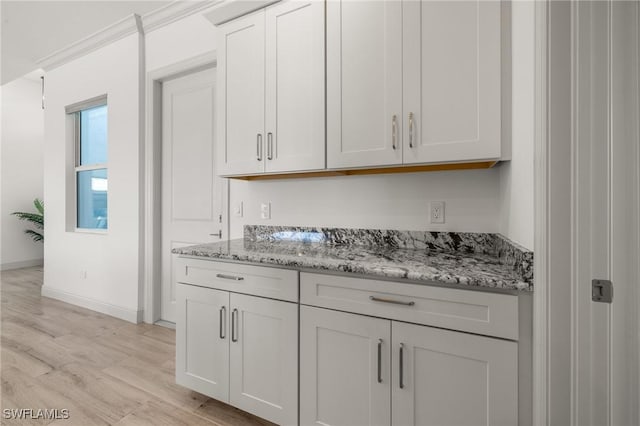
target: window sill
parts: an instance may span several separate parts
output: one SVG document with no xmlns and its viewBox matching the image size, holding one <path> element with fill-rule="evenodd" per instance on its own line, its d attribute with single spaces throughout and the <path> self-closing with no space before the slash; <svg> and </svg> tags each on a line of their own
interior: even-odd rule
<svg viewBox="0 0 640 426">
<path fill-rule="evenodd" d="M 74 228 L 74 229 L 69 232 L 72 232 L 82 234 L 88 234 L 107 235 L 109 230 L 105 229 L 100 229 L 80 228 Z"/>
</svg>

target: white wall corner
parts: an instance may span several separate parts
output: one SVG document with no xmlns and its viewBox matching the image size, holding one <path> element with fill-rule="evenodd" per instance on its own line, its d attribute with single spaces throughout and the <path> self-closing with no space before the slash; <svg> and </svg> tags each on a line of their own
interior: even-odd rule
<svg viewBox="0 0 640 426">
<path fill-rule="evenodd" d="M 45 284 L 40 292 L 42 296 L 54 299 L 98 312 L 133 323 L 141 323 L 143 318 L 144 313 L 142 309 L 137 310 L 111 304 L 99 300 L 78 295 L 54 288 Z"/>
<path fill-rule="evenodd" d="M 224 2 L 224 0 L 189 1 L 178 0 L 158 9 L 152 11 L 142 16 L 142 24 L 145 33 L 152 31 L 170 24 L 176 21 L 197 13 Z"/>
<path fill-rule="evenodd" d="M 113 24 L 88 36 L 37 61 L 38 66 L 46 71 L 48 71 L 71 61 L 132 34 L 142 31 L 141 18 L 136 14 L 132 14 Z"/>
</svg>

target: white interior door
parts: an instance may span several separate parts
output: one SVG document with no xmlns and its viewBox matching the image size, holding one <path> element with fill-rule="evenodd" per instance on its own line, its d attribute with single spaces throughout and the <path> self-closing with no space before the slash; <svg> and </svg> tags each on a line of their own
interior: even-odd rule
<svg viewBox="0 0 640 426">
<path fill-rule="evenodd" d="M 598 1 L 594 2 L 578 2 L 574 5 L 576 16 L 576 93 L 575 102 L 576 132 L 573 152 L 575 164 L 574 197 L 575 275 L 573 290 L 575 299 L 573 365 L 574 371 L 572 389 L 575 410 L 572 414 L 572 425 L 640 425 L 639 304 L 640 260 L 640 100 L 639 37 L 640 2 Z M 613 297 L 610 303 L 594 302 L 592 284 L 594 278 L 613 282 Z"/>
<path fill-rule="evenodd" d="M 161 320 L 175 322 L 175 286 L 173 278 L 171 250 L 180 246 L 219 241 L 222 229 L 223 190 L 222 179 L 218 178 L 214 166 L 214 116 L 215 94 L 215 67 L 163 83 L 162 142 L 162 275 Z"/>
</svg>

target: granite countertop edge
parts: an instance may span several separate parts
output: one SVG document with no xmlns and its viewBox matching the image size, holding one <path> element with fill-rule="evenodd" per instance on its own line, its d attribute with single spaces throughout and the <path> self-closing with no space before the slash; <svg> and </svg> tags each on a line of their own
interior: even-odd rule
<svg viewBox="0 0 640 426">
<path fill-rule="evenodd" d="M 183 256 L 207 259 L 302 270 L 306 272 L 336 273 L 357 278 L 383 279 L 416 284 L 430 285 L 514 294 L 533 292 L 532 280 L 528 280 L 508 265 L 498 265 L 497 257 L 464 253 L 429 252 L 424 250 L 410 249 L 397 249 L 381 250 L 375 247 L 351 246 L 346 245 L 334 246 L 323 244 L 292 244 L 285 242 L 272 242 L 262 243 L 244 238 L 216 243 L 205 244 L 174 249 L 173 253 Z M 307 254 L 303 250 L 296 252 L 296 247 L 312 247 L 320 251 Z M 438 261 L 437 266 L 432 267 L 426 263 L 431 260 Z"/>
</svg>

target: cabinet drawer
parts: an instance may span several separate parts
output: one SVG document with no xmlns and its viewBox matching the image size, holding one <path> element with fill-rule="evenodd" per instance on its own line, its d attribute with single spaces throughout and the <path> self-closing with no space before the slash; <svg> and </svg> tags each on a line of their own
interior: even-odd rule
<svg viewBox="0 0 640 426">
<path fill-rule="evenodd" d="M 294 302 L 298 302 L 298 271 L 255 266 L 178 257 L 175 264 L 175 279 L 177 283 L 189 284 L 247 294 Z"/>
<path fill-rule="evenodd" d="M 454 289 L 415 284 L 402 283 L 308 273 L 300 273 L 300 296 L 302 304 L 427 325 L 516 340 L 518 339 L 518 297 L 513 295 Z"/>
</svg>

